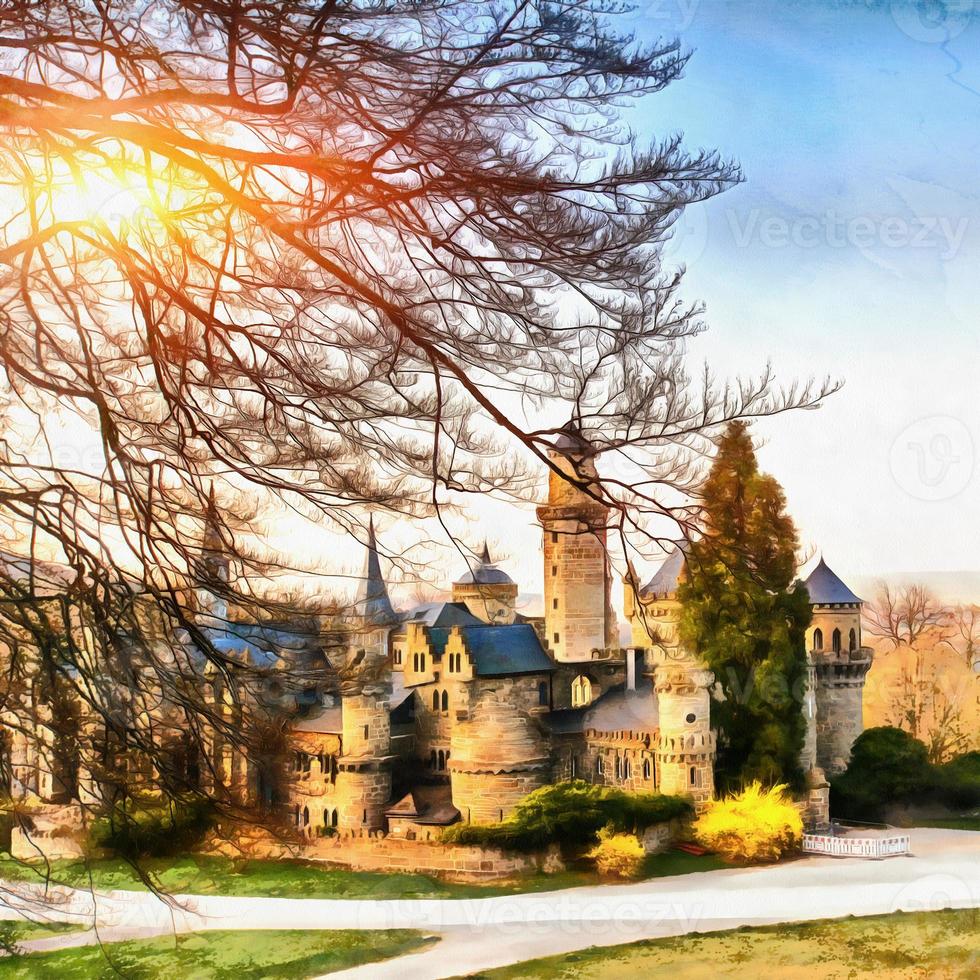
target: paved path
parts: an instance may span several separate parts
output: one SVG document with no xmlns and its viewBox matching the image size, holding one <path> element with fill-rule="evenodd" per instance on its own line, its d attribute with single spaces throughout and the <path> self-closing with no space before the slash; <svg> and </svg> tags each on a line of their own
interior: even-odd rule
<svg viewBox="0 0 980 980">
<path fill-rule="evenodd" d="M 924 829 L 912 831 L 913 856 L 876 861 L 812 857 L 765 868 L 714 871 L 617 886 L 595 886 L 555 892 L 466 900 L 342 900 L 175 896 L 168 903 L 146 893 L 118 892 L 101 894 L 52 888 L 45 909 L 51 919 L 97 923 L 102 941 L 168 932 L 219 929 L 415 928 L 440 938 L 439 944 L 415 954 L 334 974 L 330 978 L 433 980 L 597 945 L 608 945 L 693 932 L 812 919 L 950 907 L 980 907 L 980 833 Z M 37 901 L 41 891 L 35 887 L 1 885 L 0 900 L 11 911 Z M 49 949 L 70 939 L 66 936 L 41 940 Z"/>
</svg>

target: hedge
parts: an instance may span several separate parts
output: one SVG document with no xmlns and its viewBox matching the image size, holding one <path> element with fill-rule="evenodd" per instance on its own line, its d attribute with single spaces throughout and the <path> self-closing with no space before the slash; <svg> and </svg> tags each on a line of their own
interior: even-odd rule
<svg viewBox="0 0 980 980">
<path fill-rule="evenodd" d="M 501 822 L 487 825 L 457 824 L 443 833 L 441 840 L 445 843 L 483 846 L 522 852 L 538 851 L 556 843 L 567 851 L 586 848 L 596 843 L 603 827 L 614 833 L 636 833 L 652 825 L 688 815 L 693 811 L 690 802 L 684 798 L 652 793 L 628 793 L 618 789 L 590 784 L 580 780 L 572 780 L 544 787 L 528 795 L 517 806 L 512 816 Z"/>
</svg>

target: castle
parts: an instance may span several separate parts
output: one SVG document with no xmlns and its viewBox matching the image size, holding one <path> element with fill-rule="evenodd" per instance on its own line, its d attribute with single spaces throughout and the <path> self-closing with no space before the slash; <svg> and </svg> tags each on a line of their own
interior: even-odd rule
<svg viewBox="0 0 980 980">
<path fill-rule="evenodd" d="M 409 839 L 432 839 L 456 821 L 487 823 L 505 819 L 525 795 L 549 783 L 574 778 L 630 790 L 687 795 L 697 803 L 713 798 L 716 736 L 709 725 L 713 675 L 679 644 L 677 584 L 685 566 L 682 552 L 674 550 L 647 584 L 637 590 L 625 579 L 624 607 L 632 642 L 622 649 L 611 601 L 613 577 L 606 550 L 607 510 L 588 491 L 595 460 L 574 432 L 564 432 L 552 449 L 548 499 L 536 512 L 543 534 L 544 616 L 529 619 L 518 611 L 518 586 L 484 548 L 481 558 L 453 583 L 451 601 L 430 603 L 400 613 L 391 605 L 372 524 L 352 641 L 339 664 L 317 656 L 282 711 L 287 712 L 286 747 L 275 765 L 261 765 L 215 735 L 208 766 L 196 767 L 209 792 L 233 792 L 246 802 L 279 808 L 300 836 L 378 831 Z M 861 696 L 871 656 L 861 643 L 861 602 L 822 560 L 806 582 L 814 612 L 807 636 L 809 679 L 805 706 L 808 728 L 802 763 L 811 776 L 815 822 L 827 819 L 824 773 L 843 770 L 862 723 Z M 58 803 L 94 795 L 76 771 L 72 782 L 39 766 L 37 749 L 21 724 L 12 730 L 11 761 L 13 793 Z M 276 683 L 291 641 L 272 629 L 214 628 L 214 641 Z M 235 706 L 221 677 L 210 676 L 211 694 L 234 725 Z M 212 574 L 226 574 L 218 539 L 204 541 Z M 218 618 L 227 615 L 204 595 L 200 604 Z"/>
</svg>

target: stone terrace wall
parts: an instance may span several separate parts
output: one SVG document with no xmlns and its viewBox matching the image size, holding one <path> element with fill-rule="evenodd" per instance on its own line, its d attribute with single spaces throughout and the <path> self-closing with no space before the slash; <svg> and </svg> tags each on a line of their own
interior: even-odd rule
<svg viewBox="0 0 980 980">
<path fill-rule="evenodd" d="M 299 859 L 344 867 L 350 870 L 389 873 L 426 873 L 458 880 L 494 880 L 538 871 L 554 873 L 565 869 L 558 848 L 553 847 L 542 853 L 523 854 L 473 846 L 443 845 L 435 841 L 406 840 L 375 831 L 346 833 L 318 839 L 307 843 L 278 840 L 265 835 L 240 838 L 232 842 L 213 838 L 205 849 L 207 853 L 217 853 L 236 858 L 244 856 L 257 859 Z"/>
<path fill-rule="evenodd" d="M 357 871 L 433 873 L 459 879 L 490 880 L 539 871 L 550 873 L 563 870 L 564 866 L 556 847 L 537 854 L 510 853 L 480 847 L 443 845 L 435 842 L 413 841 L 376 835 L 363 837 L 351 836 L 325 838 L 302 849 L 299 855 L 305 859 L 341 865 Z"/>
</svg>

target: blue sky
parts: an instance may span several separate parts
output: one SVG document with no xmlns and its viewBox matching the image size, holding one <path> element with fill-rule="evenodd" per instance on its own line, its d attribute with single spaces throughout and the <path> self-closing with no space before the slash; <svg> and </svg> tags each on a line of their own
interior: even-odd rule
<svg viewBox="0 0 980 980">
<path fill-rule="evenodd" d="M 867 575 L 908 570 L 955 570 L 980 568 L 980 408 L 976 389 L 980 355 L 980 2 L 873 2 L 655 0 L 640 2 L 631 22 L 641 37 L 678 36 L 694 53 L 683 79 L 631 111 L 629 119 L 640 138 L 681 130 L 689 147 L 713 147 L 742 165 L 745 183 L 689 212 L 668 251 L 669 261 L 687 264 L 687 294 L 707 302 L 710 331 L 690 348 L 694 362 L 706 357 L 720 373 L 750 373 L 771 358 L 780 378 L 841 376 L 847 385 L 820 410 L 781 417 L 758 425 L 763 465 L 782 481 L 804 540 L 845 573 Z"/>
</svg>

